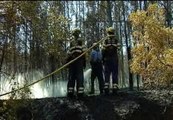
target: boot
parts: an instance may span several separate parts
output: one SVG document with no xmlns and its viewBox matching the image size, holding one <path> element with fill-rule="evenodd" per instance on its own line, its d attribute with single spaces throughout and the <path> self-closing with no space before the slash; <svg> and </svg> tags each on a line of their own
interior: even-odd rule
<svg viewBox="0 0 173 120">
<path fill-rule="evenodd" d="M 91 92 L 90 90 L 89 94 L 94 94 L 95 93 L 94 90 L 94 80 L 91 80 Z"/>
<path fill-rule="evenodd" d="M 102 90 L 100 90 L 100 95 L 103 95 L 104 91 Z"/>
<path fill-rule="evenodd" d="M 105 89 L 105 95 L 109 95 L 109 89 Z"/>
<path fill-rule="evenodd" d="M 84 93 L 77 93 L 78 100 L 79 99 L 83 99 L 84 97 Z"/>
<path fill-rule="evenodd" d="M 118 84 L 114 83 L 113 86 L 112 94 L 115 95 L 117 95 L 117 91 L 119 90 Z"/>
<path fill-rule="evenodd" d="M 117 93 L 118 89 L 113 89 L 112 93 L 113 95 L 117 95 Z"/>
</svg>

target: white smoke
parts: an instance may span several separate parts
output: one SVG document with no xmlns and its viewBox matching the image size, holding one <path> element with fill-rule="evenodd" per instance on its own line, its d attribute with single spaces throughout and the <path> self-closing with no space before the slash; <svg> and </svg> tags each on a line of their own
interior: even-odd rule
<svg viewBox="0 0 173 120">
<path fill-rule="evenodd" d="M 40 82 L 39 82 L 35 84 L 30 87 L 29 87 L 32 94 L 31 93 L 31 98 L 37 98 L 54 97 L 62 97 L 66 96 L 67 90 L 67 80 L 58 80 L 53 84 L 55 85 L 49 84 L 48 84 L 49 82 L 45 80 Z M 15 89 L 23 87 L 26 83 L 27 81 L 27 84 L 31 83 L 44 77 L 44 75 L 42 71 L 32 71 L 34 72 L 30 72 L 23 74 L 20 73 L 15 75 L 13 79 L 10 78 L 12 77 L 5 76 L 1 76 L 0 87 L 0 94 L 3 94 L 11 91 L 13 86 Z M 85 91 L 88 91 L 90 88 L 90 83 L 91 69 L 87 69 L 84 73 L 84 83 Z M 1 96 L 0 99 L 10 99 L 8 98 L 12 95 L 11 94 L 7 94 L 9 95 Z M 52 88 L 55 87 L 55 96 L 52 96 Z"/>
</svg>

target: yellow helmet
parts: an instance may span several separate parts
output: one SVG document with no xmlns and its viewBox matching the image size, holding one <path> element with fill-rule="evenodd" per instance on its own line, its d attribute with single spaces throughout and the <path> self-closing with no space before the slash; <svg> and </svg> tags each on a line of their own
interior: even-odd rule
<svg viewBox="0 0 173 120">
<path fill-rule="evenodd" d="M 74 35 L 77 35 L 75 34 L 79 35 L 81 33 L 80 29 L 76 28 L 72 31 L 73 36 Z"/>
<path fill-rule="evenodd" d="M 114 33 L 115 31 L 116 30 L 112 27 L 110 27 L 106 29 L 106 32 L 109 33 Z"/>
</svg>

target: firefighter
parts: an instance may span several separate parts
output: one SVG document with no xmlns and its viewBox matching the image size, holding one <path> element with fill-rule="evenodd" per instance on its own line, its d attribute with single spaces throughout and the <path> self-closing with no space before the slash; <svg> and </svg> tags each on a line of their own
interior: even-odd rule
<svg viewBox="0 0 173 120">
<path fill-rule="evenodd" d="M 104 84 L 103 73 L 102 58 L 102 54 L 100 49 L 99 46 L 100 45 L 96 45 L 97 43 L 92 44 L 94 45 L 94 46 L 91 52 L 91 57 L 90 55 L 91 59 L 90 61 L 91 67 L 91 71 L 92 69 L 91 74 L 91 89 L 90 94 L 94 94 L 95 93 L 94 86 L 94 81 L 96 78 L 97 77 L 99 84 L 100 95 L 101 94 L 103 93 Z"/>
<path fill-rule="evenodd" d="M 84 86 L 83 84 L 84 80 L 83 69 L 85 69 L 86 65 L 85 55 L 81 57 L 80 58 L 73 62 L 69 65 L 69 78 L 67 86 L 67 96 L 70 97 L 74 97 L 75 85 L 76 82 L 77 86 L 76 84 L 77 95 L 78 97 L 82 97 L 84 92 Z M 79 29 L 74 29 L 72 35 L 73 35 L 73 39 L 71 43 L 70 42 L 70 47 L 68 51 L 68 62 L 74 59 L 83 53 L 84 51 L 81 38 L 79 36 L 81 32 Z"/>
<path fill-rule="evenodd" d="M 110 82 L 110 77 L 112 74 L 112 90 L 113 94 L 116 94 L 118 89 L 119 89 L 118 86 L 118 52 L 117 54 L 118 48 L 121 45 L 118 42 L 117 37 L 116 39 L 114 32 L 116 31 L 111 27 L 110 27 L 106 29 L 107 34 L 108 34 L 106 38 L 103 43 L 103 47 L 102 52 L 103 58 L 104 72 L 105 80 L 104 87 L 105 93 L 106 95 L 110 93 L 110 84 L 109 86 Z"/>
</svg>

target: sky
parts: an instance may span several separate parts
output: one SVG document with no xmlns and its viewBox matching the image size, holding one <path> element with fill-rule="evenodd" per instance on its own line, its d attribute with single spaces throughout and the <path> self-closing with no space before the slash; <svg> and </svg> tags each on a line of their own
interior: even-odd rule
<svg viewBox="0 0 173 120">
<path fill-rule="evenodd" d="M 80 16 L 85 18 L 84 19 L 86 18 L 87 9 L 86 8 L 86 1 L 69 1 L 70 2 L 72 3 L 67 5 L 70 5 L 68 6 L 69 8 L 70 18 L 69 19 L 71 20 L 70 25 L 71 29 L 75 28 L 76 27 L 76 23 L 78 19 L 76 17 L 76 13 L 78 15 L 82 15 Z M 84 9 L 84 15 L 83 13 L 83 9 L 82 11 L 83 8 L 81 8 L 80 9 L 78 5 L 79 3 L 80 2 L 80 4 L 85 4 L 84 5 L 84 7 L 85 11 Z M 75 5 L 74 6 L 74 10 L 73 8 L 72 6 L 71 8 L 71 4 Z M 77 24 L 79 28 L 79 24 L 77 22 Z M 67 12 L 66 17 L 68 17 L 67 13 L 68 14 Z M 80 6 L 83 7 L 82 5 Z"/>
</svg>

